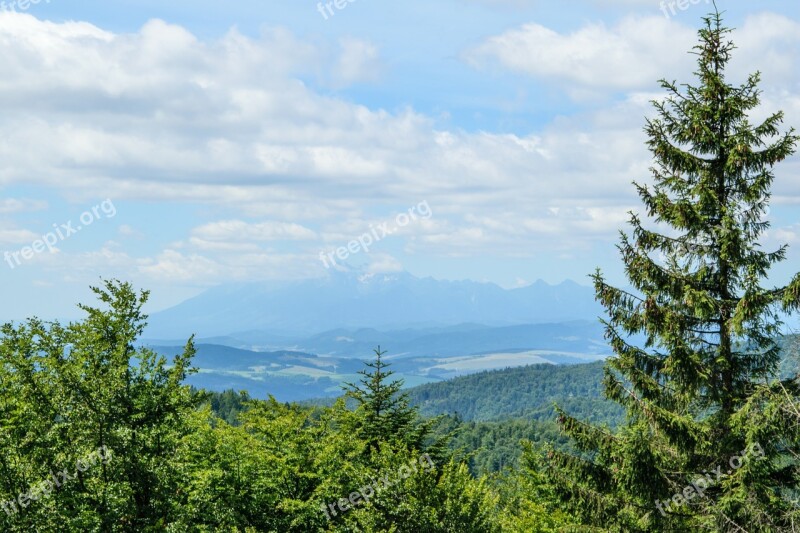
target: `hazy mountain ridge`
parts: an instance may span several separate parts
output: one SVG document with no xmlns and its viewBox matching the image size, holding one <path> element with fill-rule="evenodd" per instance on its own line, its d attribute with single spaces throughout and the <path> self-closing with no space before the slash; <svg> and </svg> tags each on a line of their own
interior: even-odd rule
<svg viewBox="0 0 800 533">
<path fill-rule="evenodd" d="M 248 349 L 246 344 L 232 336 L 218 338 L 214 340 L 241 345 L 235 346 L 216 344 L 204 339 L 197 340 L 194 364 L 201 371 L 189 379 L 193 385 L 219 391 L 227 389 L 248 390 L 252 395 L 261 397 L 271 394 L 284 401 L 300 400 L 339 394 L 341 383 L 357 379 L 357 372 L 363 368 L 363 360 L 369 358 L 380 343 L 393 370 L 411 386 L 483 371 L 536 364 L 573 364 L 597 361 L 610 353 L 603 344 L 602 329 L 597 323 L 585 322 L 512 326 L 496 328 L 472 324 L 449 327 L 381 332 L 373 329 L 348 330 L 340 329 L 306 339 L 291 341 L 295 346 L 272 350 L 255 351 Z M 147 341 L 143 343 L 161 354 L 171 356 L 182 352 L 184 342 Z M 257 340 L 255 332 L 248 340 Z"/>
<path fill-rule="evenodd" d="M 279 284 L 272 282 L 222 285 L 211 289 L 172 308 L 153 314 L 146 334 L 148 338 L 183 338 L 195 333 L 202 338 L 229 335 L 233 332 L 256 331 L 279 337 L 306 337 L 339 328 L 367 328 L 400 330 L 406 328 L 448 327 L 468 323 L 502 326 L 595 319 L 602 311 L 595 301 L 593 288 L 566 281 L 558 285 L 549 285 L 540 281 L 522 288 L 504 289 L 495 284 L 470 281 L 443 281 L 430 278 L 418 278 L 408 273 L 365 275 L 361 273 L 332 271 L 327 278 L 288 282 Z"/>
<path fill-rule="evenodd" d="M 438 381 L 481 371 L 537 364 L 574 364 L 600 360 L 610 353 L 596 318 L 600 313 L 592 288 L 567 281 L 555 286 L 540 281 L 518 289 L 505 289 L 490 283 L 420 279 L 407 273 L 370 275 L 352 271 L 332 271 L 328 278 L 290 282 L 236 283 L 215 287 L 168 310 L 153 315 L 143 343 L 165 354 L 179 353 L 189 335 L 198 332 L 196 365 L 201 371 L 189 379 L 192 384 L 214 390 L 237 389 L 262 397 L 269 393 L 285 401 L 337 395 L 343 382 L 357 380 L 362 360 L 371 358 L 377 346 L 385 350 L 395 372 L 411 386 Z"/>
</svg>

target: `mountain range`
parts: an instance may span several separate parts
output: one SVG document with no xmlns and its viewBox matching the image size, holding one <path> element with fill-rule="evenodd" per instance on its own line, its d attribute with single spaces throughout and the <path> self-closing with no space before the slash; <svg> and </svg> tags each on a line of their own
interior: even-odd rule
<svg viewBox="0 0 800 533">
<path fill-rule="evenodd" d="M 247 390 L 257 398 L 272 394 L 282 402 L 339 395 L 342 383 L 357 380 L 365 359 L 371 358 L 379 345 L 396 373 L 409 386 L 440 381 L 477 372 L 536 364 L 561 365 L 597 361 L 611 354 L 596 316 L 603 312 L 594 300 L 594 289 L 569 281 L 554 286 L 541 281 L 521 288 L 505 289 L 495 284 L 470 281 L 446 281 L 416 277 L 407 273 L 369 274 L 353 271 L 333 271 L 325 278 L 282 283 L 275 282 L 228 284 L 210 289 L 174 307 L 152 315 L 142 344 L 168 356 L 179 353 L 189 336 L 196 333 L 198 373 L 189 379 L 193 385 L 211 390 Z"/>
<path fill-rule="evenodd" d="M 495 284 L 470 281 L 447 281 L 416 277 L 408 273 L 370 274 L 354 271 L 332 271 L 324 278 L 279 283 L 273 282 L 227 284 L 212 288 L 176 306 L 151 315 L 147 338 L 177 339 L 196 334 L 202 338 L 230 335 L 234 337 L 260 335 L 260 340 L 273 344 L 284 344 L 292 338 L 307 337 L 339 328 L 415 329 L 476 324 L 491 326 L 565 322 L 579 320 L 595 320 L 603 311 L 594 300 L 594 289 L 569 281 L 553 286 L 541 281 L 524 287 L 505 289 Z"/>
<path fill-rule="evenodd" d="M 483 371 L 537 364 L 561 365 L 587 363 L 605 358 L 611 352 L 603 342 L 603 330 L 598 322 L 576 321 L 565 323 L 495 327 L 467 324 L 452 327 L 380 331 L 372 329 L 349 330 L 339 329 L 306 338 L 292 340 L 292 347 L 286 348 L 249 344 L 266 340 L 261 334 L 255 333 L 238 338 L 231 336 L 198 340 L 194 362 L 200 372 L 188 378 L 190 384 L 210 390 L 248 390 L 255 398 L 271 394 L 282 401 L 296 401 L 319 397 L 335 396 L 341 393 L 341 383 L 359 380 L 358 371 L 364 369 L 363 360 L 373 357 L 377 345 L 386 350 L 385 359 L 392 364 L 392 370 L 410 386 L 444 380 Z M 150 340 L 143 344 L 163 355 L 173 356 L 183 351 L 183 343 L 177 340 Z"/>
</svg>

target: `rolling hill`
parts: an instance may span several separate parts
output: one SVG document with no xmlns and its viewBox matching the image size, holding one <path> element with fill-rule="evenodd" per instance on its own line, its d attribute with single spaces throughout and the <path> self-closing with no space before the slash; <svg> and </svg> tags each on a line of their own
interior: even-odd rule
<svg viewBox="0 0 800 533">
<path fill-rule="evenodd" d="M 312 398 L 336 396 L 341 393 L 341 384 L 358 378 L 357 373 L 379 344 L 388 351 L 386 357 L 399 377 L 410 387 L 483 371 L 536 364 L 560 365 L 585 363 L 603 359 L 609 351 L 602 343 L 602 330 L 597 323 L 575 322 L 563 324 L 545 324 L 502 327 L 497 328 L 467 324 L 455 327 L 381 332 L 374 330 L 337 330 L 291 343 L 291 349 L 260 351 L 209 342 L 213 340 L 246 346 L 246 342 L 230 337 L 198 341 L 194 364 L 200 371 L 188 379 L 191 385 L 217 391 L 229 389 L 246 390 L 254 397 L 265 397 L 268 393 L 283 401 L 298 401 Z M 183 351 L 183 342 L 149 341 L 145 345 L 164 355 L 172 356 Z"/>
</svg>

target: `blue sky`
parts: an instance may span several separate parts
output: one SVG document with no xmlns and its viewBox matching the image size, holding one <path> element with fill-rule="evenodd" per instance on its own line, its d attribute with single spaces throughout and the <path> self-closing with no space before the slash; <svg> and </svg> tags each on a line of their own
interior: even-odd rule
<svg viewBox="0 0 800 533">
<path fill-rule="evenodd" d="M 14 253 L 67 224 L 82 227 L 40 253 L 0 264 L 1 319 L 74 315 L 74 302 L 89 299 L 88 286 L 103 277 L 118 277 L 153 290 L 152 310 L 164 308 L 224 281 L 279 280 L 326 275 L 319 255 L 337 250 L 422 203 L 430 207 L 430 217 L 418 217 L 364 250 L 347 253 L 347 264 L 373 272 L 405 270 L 419 276 L 493 281 L 509 288 L 541 279 L 554 283 L 569 278 L 582 282 L 598 266 L 619 281 L 622 270 L 613 245 L 629 210 L 639 207 L 630 181 L 647 181 L 649 160 L 641 130 L 662 76 L 691 82 L 692 57 L 687 54 L 708 3 L 662 4 L 656 0 L 578 0 L 567 2 L 512 0 L 460 0 L 387 2 L 357 0 L 325 18 L 314 1 L 236 2 L 108 2 L 52 0 L 29 5 L 17 0 L 14 10 L 0 13 L 0 159 L 0 250 Z M 764 112 L 784 109 L 787 125 L 800 126 L 799 72 L 800 8 L 790 1 L 720 2 L 739 47 L 729 75 L 738 81 L 755 68 L 763 71 Z M 775 271 L 775 283 L 785 280 L 800 262 L 800 181 L 796 156 L 778 168 L 768 245 L 794 244 L 788 261 Z"/>
</svg>

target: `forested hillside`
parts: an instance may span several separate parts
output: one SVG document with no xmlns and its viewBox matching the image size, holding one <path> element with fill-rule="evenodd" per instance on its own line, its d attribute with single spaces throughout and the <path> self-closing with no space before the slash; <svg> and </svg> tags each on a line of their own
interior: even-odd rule
<svg viewBox="0 0 800 533">
<path fill-rule="evenodd" d="M 449 447 L 455 452 L 462 453 L 474 475 L 479 475 L 502 471 L 505 467 L 518 467 L 522 452 L 521 441 L 553 445 L 559 449 L 572 449 L 569 438 L 561 432 L 556 422 L 556 405 L 577 418 L 614 427 L 622 421 L 625 412 L 616 404 L 604 398 L 602 384 L 604 362 L 569 366 L 539 365 L 481 373 L 411 388 L 406 391 L 410 401 L 424 417 L 441 417 L 433 427 L 434 435 L 450 435 Z M 246 409 L 250 395 L 229 390 L 223 393 L 207 393 L 213 412 L 234 426 L 238 424 L 237 416 Z M 783 339 L 782 372 L 786 375 L 797 375 L 800 364 L 800 337 L 790 335 Z M 318 407 L 334 405 L 335 399 L 307 403 Z"/>
<path fill-rule="evenodd" d="M 100 306 L 82 306 L 87 318 L 64 326 L 32 319 L 18 325 L 5 324 L 0 337 L 0 421 L 0 528 L 15 532 L 42 531 L 427 531 L 431 532 L 525 530 L 528 524 L 554 524 L 569 521 L 560 515 L 551 516 L 540 504 L 517 508 L 518 489 L 531 481 L 524 473 L 510 471 L 495 479 L 473 476 L 466 454 L 476 449 L 453 451 L 452 435 L 461 428 L 458 420 L 422 420 L 377 350 L 375 359 L 359 374 L 361 379 L 342 390 L 351 406 L 342 398 L 330 407 L 304 407 L 267 400 L 252 400 L 238 392 L 210 395 L 185 384 L 195 352 L 191 339 L 183 352 L 169 360 L 145 348 L 134 348 L 147 318 L 140 312 L 149 295 L 135 292 L 129 284 L 108 282 L 95 290 Z"/>
<path fill-rule="evenodd" d="M 454 414 L 468 421 L 493 421 L 507 419 L 522 419 L 552 422 L 555 418 L 555 404 L 583 419 L 615 426 L 623 414 L 621 407 L 603 398 L 603 362 L 587 364 L 565 366 L 539 365 L 481 373 L 457 378 L 444 382 L 424 385 L 410 389 L 409 393 L 412 403 L 419 406 L 422 415 Z"/>
<path fill-rule="evenodd" d="M 431 398 L 427 408 L 468 405 L 461 392 L 471 391 L 478 407 L 472 414 L 492 421 L 467 421 L 457 416 L 423 418 L 380 355 L 363 370 L 359 381 L 343 389 L 344 396 L 331 406 L 307 407 L 253 399 L 242 393 L 209 394 L 182 384 L 192 365 L 193 343 L 170 361 L 144 348 L 134 349 L 144 318 L 140 310 L 147 294 L 135 294 L 129 285 L 110 282 L 96 290 L 102 307 L 83 306 L 87 319 L 65 326 L 34 321 L 3 327 L 0 349 L 2 359 L 0 401 L 4 423 L 0 448 L 0 524 L 7 531 L 355 531 L 578 531 L 574 518 L 560 509 L 553 483 L 543 473 L 552 453 L 573 453 L 579 450 L 539 407 L 526 411 L 519 400 L 513 413 L 525 414 L 529 419 L 511 419 L 501 406 L 516 394 L 528 394 L 528 401 L 546 406 L 548 392 L 563 400 L 571 394 L 594 394 L 590 401 L 603 406 L 597 394 L 601 374 L 599 364 L 567 367 L 540 366 L 485 373 L 410 391 L 412 395 Z"/>
<path fill-rule="evenodd" d="M 507 419 L 495 421 L 467 421 L 458 416 L 444 414 L 433 418 L 431 429 L 432 435 L 444 439 L 451 451 L 466 462 L 475 476 L 499 472 L 508 467 L 518 467 L 522 452 L 521 441 L 528 441 L 540 444 L 551 444 L 561 449 L 572 449 L 569 440 L 559 429 L 554 420 L 544 421 L 525 419 Z M 230 390 L 221 393 L 213 392 L 205 392 L 206 401 L 214 414 L 233 426 L 241 425 L 241 416 L 252 404 L 252 400 L 246 392 L 237 392 Z M 314 412 L 320 414 L 336 404 L 336 401 L 308 402 Z M 345 404 L 355 405 L 353 401 L 345 397 Z"/>
</svg>

